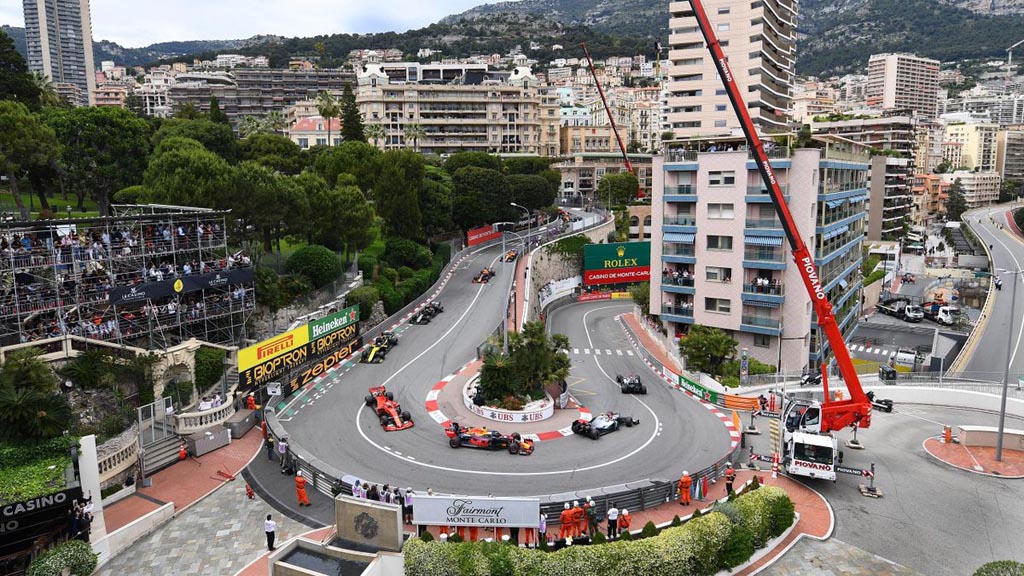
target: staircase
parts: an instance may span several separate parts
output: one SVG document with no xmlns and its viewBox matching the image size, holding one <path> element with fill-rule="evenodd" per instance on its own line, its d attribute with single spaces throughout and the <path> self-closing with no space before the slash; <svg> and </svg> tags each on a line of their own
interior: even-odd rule
<svg viewBox="0 0 1024 576">
<path fill-rule="evenodd" d="M 148 476 L 178 461 L 179 457 L 180 438 L 176 435 L 172 434 L 160 439 L 152 441 L 143 447 L 144 453 L 142 457 L 144 475 Z M 156 422 L 152 424 L 156 427 L 166 426 L 160 422 Z"/>
</svg>

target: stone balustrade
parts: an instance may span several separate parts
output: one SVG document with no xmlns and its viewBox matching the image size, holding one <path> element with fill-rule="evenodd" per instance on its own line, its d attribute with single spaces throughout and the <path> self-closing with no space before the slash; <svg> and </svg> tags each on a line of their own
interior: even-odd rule
<svg viewBox="0 0 1024 576">
<path fill-rule="evenodd" d="M 222 424 L 228 420 L 235 412 L 234 406 L 230 401 L 218 407 L 200 411 L 191 411 L 176 415 L 176 431 L 179 436 L 186 436 L 213 426 Z"/>
<path fill-rule="evenodd" d="M 139 461 L 138 423 L 116 437 L 109 440 L 97 448 L 98 458 L 98 466 L 101 486 L 129 469 Z"/>
</svg>

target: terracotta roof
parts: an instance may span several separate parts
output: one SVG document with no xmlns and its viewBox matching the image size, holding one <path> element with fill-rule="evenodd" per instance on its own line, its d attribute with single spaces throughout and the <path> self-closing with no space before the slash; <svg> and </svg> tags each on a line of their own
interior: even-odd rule
<svg viewBox="0 0 1024 576">
<path fill-rule="evenodd" d="M 327 122 L 322 116 L 313 116 L 300 119 L 290 128 L 290 133 L 303 132 L 327 132 Z M 340 119 L 333 117 L 330 121 L 330 128 L 332 132 L 340 132 L 342 125 Z"/>
</svg>

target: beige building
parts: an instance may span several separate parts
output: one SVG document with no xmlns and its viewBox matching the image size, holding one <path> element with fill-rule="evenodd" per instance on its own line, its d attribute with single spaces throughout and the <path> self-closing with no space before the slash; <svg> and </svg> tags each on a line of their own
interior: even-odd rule
<svg viewBox="0 0 1024 576">
<path fill-rule="evenodd" d="M 915 174 L 914 179 L 913 193 L 914 197 L 915 212 L 911 218 L 914 225 L 927 225 L 942 215 L 946 213 L 946 202 L 948 198 L 949 183 L 944 182 L 940 174 Z"/>
<path fill-rule="evenodd" d="M 997 138 L 996 164 L 998 173 L 1005 179 L 1024 180 L 1024 124 L 1017 127 L 1000 131 Z"/>
<path fill-rule="evenodd" d="M 877 155 L 870 158 L 867 240 L 896 240 L 903 234 L 904 224 L 908 224 L 912 214 L 914 165 L 912 158 L 901 158 Z"/>
<path fill-rule="evenodd" d="M 308 149 L 313 146 L 339 146 L 342 140 L 341 131 L 342 125 L 340 119 L 331 117 L 330 121 L 320 116 L 310 116 L 299 120 L 286 129 L 286 136 L 303 149 Z"/>
<path fill-rule="evenodd" d="M 794 0 L 767 0 L 760 2 L 733 0 L 707 0 L 704 4 L 754 121 L 762 132 L 789 131 L 790 112 L 794 74 L 797 9 L 798 3 Z M 699 135 L 728 134 L 739 125 L 705 45 L 704 39 L 688 2 L 676 1 L 670 4 L 669 66 L 667 77 L 662 130 L 672 132 L 676 138 Z"/>
<path fill-rule="evenodd" d="M 874 54 L 869 58 L 866 97 L 868 106 L 886 110 L 911 110 L 924 119 L 934 119 L 938 114 L 938 84 L 939 61 L 903 53 Z"/>
<path fill-rule="evenodd" d="M 601 126 L 560 126 L 560 146 L 561 154 L 567 156 L 586 153 L 620 153 L 615 134 L 610 125 Z M 627 135 L 621 126 L 618 131 L 625 145 L 627 141 Z"/>
<path fill-rule="evenodd" d="M 1001 179 L 999 174 L 993 172 L 983 173 L 963 171 L 956 171 L 951 173 L 942 174 L 942 183 L 949 185 L 959 179 L 967 206 L 972 209 L 991 204 L 997 201 L 1001 185 Z"/>
<path fill-rule="evenodd" d="M 793 98 L 793 110 L 792 114 L 793 120 L 801 124 L 809 124 L 815 116 L 828 116 L 836 111 L 836 105 L 835 101 L 828 92 L 816 90 L 808 90 L 796 94 Z"/>
<path fill-rule="evenodd" d="M 559 198 L 564 203 L 575 205 L 588 204 L 602 200 L 593 197 L 604 175 L 625 171 L 622 155 L 616 150 L 612 152 L 596 153 L 581 153 L 569 155 L 561 161 L 553 164 L 551 168 L 561 173 L 562 181 L 559 192 Z M 652 156 L 645 154 L 629 154 L 630 161 L 638 178 L 641 193 L 646 197 L 650 197 L 652 188 Z"/>
<path fill-rule="evenodd" d="M 414 143 L 405 141 L 417 126 L 422 132 L 415 145 L 423 153 L 446 154 L 462 151 L 479 151 L 493 153 L 518 153 L 559 156 L 559 110 L 557 93 L 544 89 L 527 68 L 518 68 L 504 80 L 482 80 L 478 83 L 421 84 L 392 81 L 380 65 L 367 64 L 357 76 L 356 100 L 365 125 L 380 124 L 385 129 L 378 145 L 384 149 L 412 147 Z"/>
<path fill-rule="evenodd" d="M 950 164 L 952 168 L 963 168 L 968 170 L 984 172 L 994 172 L 997 168 L 997 135 L 999 130 L 997 124 L 981 123 L 955 123 L 946 126 L 944 134 L 944 157 Z M 947 158 L 945 142 L 954 145 L 947 147 L 950 154 Z"/>
<path fill-rule="evenodd" d="M 124 108 L 126 105 L 126 100 L 128 92 L 128 87 L 122 83 L 104 83 L 97 86 L 93 93 L 93 97 L 94 105 L 98 107 L 117 107 Z"/>
</svg>

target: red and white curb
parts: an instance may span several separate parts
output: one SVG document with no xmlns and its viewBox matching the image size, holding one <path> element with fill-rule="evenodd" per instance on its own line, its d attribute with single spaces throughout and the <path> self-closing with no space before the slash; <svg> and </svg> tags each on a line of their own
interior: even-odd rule
<svg viewBox="0 0 1024 576">
<path fill-rule="evenodd" d="M 731 418 L 724 413 L 715 405 L 702 399 L 680 386 L 678 382 L 678 376 L 663 366 L 656 366 L 649 361 L 645 352 L 630 331 L 626 329 L 620 315 L 615 317 L 627 338 L 645 364 L 660 378 L 674 388 L 683 392 L 706 408 L 720 419 L 730 435 L 730 451 L 734 449 L 739 445 L 741 438 L 740 434 Z M 676 376 L 675 381 L 664 372 L 668 372 Z"/>
<path fill-rule="evenodd" d="M 430 417 L 441 426 L 447 428 L 452 422 L 439 408 L 437 400 L 441 392 L 451 381 L 464 372 L 478 360 L 473 360 L 465 365 L 455 372 L 435 384 L 426 396 L 425 407 Z M 523 438 L 537 442 L 556 439 L 573 435 L 571 426 L 557 430 L 543 432 L 536 434 L 522 434 Z M 577 409 L 579 413 L 579 419 L 589 420 L 593 418 L 591 411 L 577 402 Z"/>
</svg>

